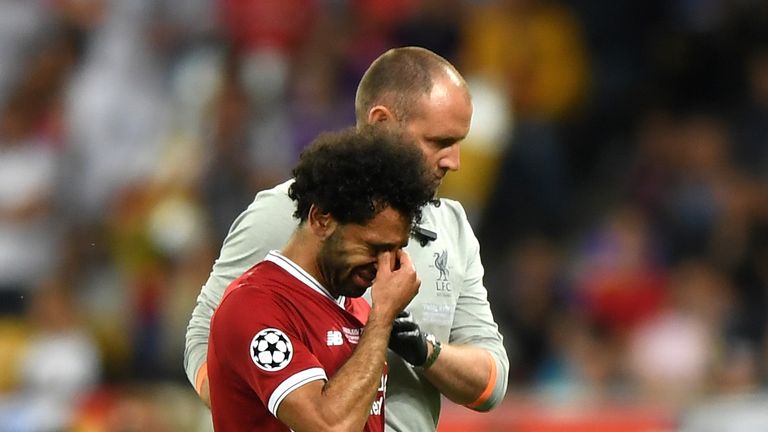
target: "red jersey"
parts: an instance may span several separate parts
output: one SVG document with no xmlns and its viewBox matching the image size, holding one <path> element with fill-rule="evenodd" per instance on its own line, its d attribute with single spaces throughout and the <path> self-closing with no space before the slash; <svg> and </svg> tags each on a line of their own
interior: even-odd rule
<svg viewBox="0 0 768 432">
<path fill-rule="evenodd" d="M 208 371 L 213 420 L 215 431 L 289 431 L 288 427 L 277 419 L 276 414 L 280 404 L 290 392 L 311 381 L 326 380 L 334 375 L 353 353 L 368 317 L 370 306 L 363 298 L 333 298 L 316 280 L 297 265 L 273 250 L 265 259 L 230 284 L 212 318 L 208 352 Z M 385 365 L 380 386 L 364 431 L 384 431 L 384 400 L 386 389 L 387 369 Z"/>
</svg>

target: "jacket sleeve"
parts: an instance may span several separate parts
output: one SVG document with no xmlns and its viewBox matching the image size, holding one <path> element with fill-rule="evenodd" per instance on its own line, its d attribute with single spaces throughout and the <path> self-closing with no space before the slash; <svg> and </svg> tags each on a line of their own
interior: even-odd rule
<svg viewBox="0 0 768 432">
<path fill-rule="evenodd" d="M 480 257 L 479 243 L 468 221 L 463 208 L 458 202 L 446 200 L 456 213 L 459 238 L 459 249 L 465 254 L 465 278 L 458 299 L 450 335 L 450 343 L 472 345 L 486 349 L 492 356 L 495 366 L 495 377 L 479 400 L 467 406 L 475 410 L 484 411 L 492 409 L 502 401 L 506 393 L 508 380 L 509 360 L 498 326 L 494 319 L 488 299 L 488 294 L 483 282 L 484 271 Z"/>
</svg>

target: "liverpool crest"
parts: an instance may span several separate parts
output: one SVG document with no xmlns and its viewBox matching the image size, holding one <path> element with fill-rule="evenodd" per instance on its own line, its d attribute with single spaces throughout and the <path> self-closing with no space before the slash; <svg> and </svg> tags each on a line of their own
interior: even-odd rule
<svg viewBox="0 0 768 432">
<path fill-rule="evenodd" d="M 450 292 L 451 290 L 449 278 L 450 272 L 448 266 L 448 255 L 447 250 L 444 249 L 441 253 L 435 252 L 433 253 L 434 259 L 434 266 L 439 272 L 438 276 L 435 282 L 436 290 L 439 292 Z"/>
</svg>

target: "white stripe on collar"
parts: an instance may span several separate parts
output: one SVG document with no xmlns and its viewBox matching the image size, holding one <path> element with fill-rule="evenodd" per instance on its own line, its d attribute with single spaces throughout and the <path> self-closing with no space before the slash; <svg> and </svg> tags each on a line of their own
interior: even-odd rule
<svg viewBox="0 0 768 432">
<path fill-rule="evenodd" d="M 297 264 L 281 254 L 278 250 L 271 250 L 264 259 L 277 265 L 293 276 L 295 278 L 315 291 L 328 298 L 339 306 L 344 309 L 346 297 L 341 296 L 337 299 L 332 296 L 329 291 L 322 286 L 317 280 Z"/>
</svg>

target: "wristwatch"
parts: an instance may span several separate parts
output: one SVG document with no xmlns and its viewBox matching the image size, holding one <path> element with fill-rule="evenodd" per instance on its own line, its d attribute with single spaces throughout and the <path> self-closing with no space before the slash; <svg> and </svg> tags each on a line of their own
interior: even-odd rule
<svg viewBox="0 0 768 432">
<path fill-rule="evenodd" d="M 436 337 L 435 335 L 431 334 L 426 334 L 426 340 L 431 343 L 433 348 L 432 352 L 425 361 L 421 368 L 425 370 L 432 366 L 437 359 L 442 349 L 440 341 Z"/>
</svg>

